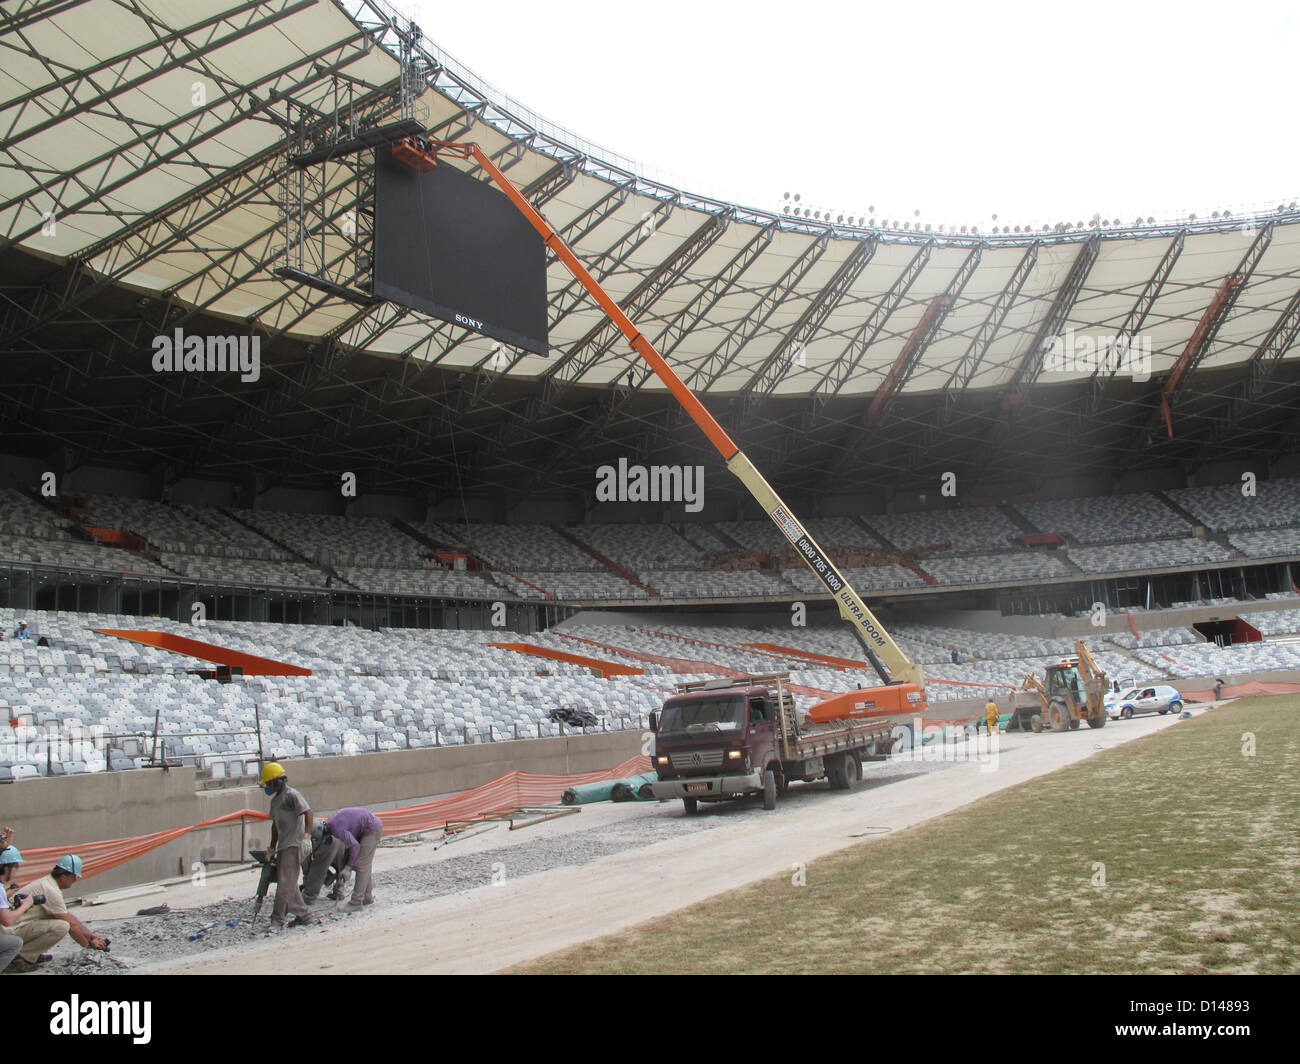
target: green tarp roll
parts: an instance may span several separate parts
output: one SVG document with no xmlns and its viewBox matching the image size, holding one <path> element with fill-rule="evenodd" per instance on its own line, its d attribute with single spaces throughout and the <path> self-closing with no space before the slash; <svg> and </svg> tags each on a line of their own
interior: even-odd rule
<svg viewBox="0 0 1300 1064">
<path fill-rule="evenodd" d="M 579 805 L 611 800 L 611 793 L 614 786 L 618 781 L 608 780 L 587 784 L 578 785 L 567 789 L 562 793 L 562 802 L 566 805 Z"/>
<path fill-rule="evenodd" d="M 651 772 L 620 780 L 615 783 L 611 795 L 612 801 L 621 802 L 643 800 L 655 800 L 648 788 L 650 784 L 658 779 L 657 773 Z"/>
</svg>

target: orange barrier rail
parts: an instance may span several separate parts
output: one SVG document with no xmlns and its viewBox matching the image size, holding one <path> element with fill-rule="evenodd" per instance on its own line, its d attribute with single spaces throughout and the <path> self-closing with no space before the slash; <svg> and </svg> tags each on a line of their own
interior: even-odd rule
<svg viewBox="0 0 1300 1064">
<path fill-rule="evenodd" d="M 675 673 L 687 675 L 709 673 L 738 678 L 750 675 L 745 671 L 699 659 L 680 658 L 627 649 L 560 632 L 554 632 L 555 635 L 600 647 L 610 652 L 671 668 Z M 792 692 L 822 699 L 834 697 L 836 693 L 797 684 L 788 684 Z"/>
<path fill-rule="evenodd" d="M 745 643 L 746 647 L 789 655 L 838 669 L 864 669 L 869 667 L 867 662 L 863 661 L 832 656 L 771 643 Z"/>
<path fill-rule="evenodd" d="M 650 758 L 639 754 L 610 769 L 570 776 L 551 776 L 512 771 L 474 789 L 419 804 L 376 812 L 388 836 L 442 828 L 448 821 L 471 820 L 498 812 L 544 803 L 558 803 L 565 789 L 580 784 L 621 779 L 651 771 Z M 47 874 L 62 855 L 76 852 L 83 860 L 83 874 L 87 877 L 108 871 L 200 828 L 247 820 L 269 820 L 267 812 L 242 809 L 191 825 L 142 836 L 54 847 L 23 847 L 22 883 L 30 883 Z"/>
<path fill-rule="evenodd" d="M 614 675 L 642 675 L 645 670 L 600 659 L 582 656 L 535 645 L 519 643 L 490 643 L 489 646 L 510 650 L 539 657 L 576 664 L 599 671 L 604 679 Z"/>
<path fill-rule="evenodd" d="M 94 631 L 175 652 L 223 665 L 242 667 L 244 675 L 270 675 L 311 676 L 311 670 L 271 659 L 235 651 L 227 648 L 164 632 L 140 630 L 94 629 Z"/>
</svg>

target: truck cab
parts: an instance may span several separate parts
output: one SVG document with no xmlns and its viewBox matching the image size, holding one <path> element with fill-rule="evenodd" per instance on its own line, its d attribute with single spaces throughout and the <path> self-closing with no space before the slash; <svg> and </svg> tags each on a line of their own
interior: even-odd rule
<svg viewBox="0 0 1300 1064">
<path fill-rule="evenodd" d="M 731 687 L 724 689 L 705 689 L 686 692 L 667 699 L 653 727 L 655 734 L 654 768 L 668 793 L 659 796 L 683 798 L 692 813 L 699 799 L 733 797 L 763 789 L 763 770 L 778 759 L 776 726 L 776 704 L 766 686 Z"/>
<path fill-rule="evenodd" d="M 678 694 L 667 699 L 660 713 L 651 715 L 651 729 L 655 734 L 653 765 L 659 778 L 651 787 L 657 799 L 681 798 L 688 815 L 697 812 L 699 802 L 724 801 L 748 795 L 762 795 L 765 809 L 772 810 L 790 782 L 829 779 L 832 789 L 851 789 L 861 777 L 862 761 L 886 757 L 894 745 L 893 720 L 883 717 L 800 723 L 786 673 L 771 673 L 708 681 L 689 681 L 678 685 Z"/>
</svg>

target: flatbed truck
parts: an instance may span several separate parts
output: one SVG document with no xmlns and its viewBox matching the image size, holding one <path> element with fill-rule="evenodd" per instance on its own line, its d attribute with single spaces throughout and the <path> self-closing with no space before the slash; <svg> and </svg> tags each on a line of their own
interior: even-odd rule
<svg viewBox="0 0 1300 1064">
<path fill-rule="evenodd" d="M 776 672 L 716 680 L 682 682 L 659 713 L 652 714 L 650 725 L 655 736 L 652 762 L 659 779 L 650 786 L 657 799 L 681 799 L 687 814 L 697 813 L 699 804 L 762 794 L 764 809 L 773 810 L 791 782 L 828 779 L 832 789 L 851 789 L 861 778 L 862 761 L 884 759 L 900 739 L 895 735 L 897 720 L 892 717 L 860 717 L 820 723 L 799 720 L 786 672 Z"/>
</svg>

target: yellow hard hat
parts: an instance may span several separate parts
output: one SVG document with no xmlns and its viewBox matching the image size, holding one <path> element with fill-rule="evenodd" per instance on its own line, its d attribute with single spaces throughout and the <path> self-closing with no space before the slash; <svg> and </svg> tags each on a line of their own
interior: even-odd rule
<svg viewBox="0 0 1300 1064">
<path fill-rule="evenodd" d="M 286 770 L 277 762 L 268 762 L 262 768 L 259 781 L 259 784 L 263 786 L 286 774 Z"/>
</svg>

